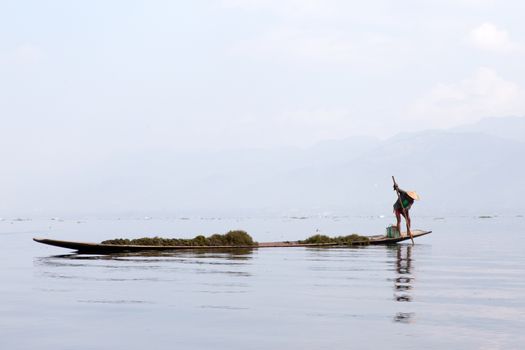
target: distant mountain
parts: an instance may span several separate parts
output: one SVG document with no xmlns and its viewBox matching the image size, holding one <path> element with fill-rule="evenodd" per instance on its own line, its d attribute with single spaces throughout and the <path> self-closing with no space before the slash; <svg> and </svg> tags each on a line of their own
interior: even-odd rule
<svg viewBox="0 0 525 350">
<path fill-rule="evenodd" d="M 451 129 L 451 131 L 466 132 L 472 132 L 483 133 L 489 135 L 496 136 L 521 142 L 525 142 L 525 117 L 506 117 L 502 118 L 487 118 L 473 124 L 465 125 Z"/>
<path fill-rule="evenodd" d="M 386 140 L 363 137 L 321 143 L 307 149 L 289 148 L 270 150 L 246 149 L 216 152 L 175 153 L 163 150 L 152 150 L 139 153 L 113 155 L 90 162 L 75 161 L 73 167 L 48 168 L 37 177 L 26 171 L 2 183 L 10 185 L 2 189 L 5 205 L 3 211 L 18 209 L 41 213 L 146 213 L 157 212 L 171 215 L 200 212 L 234 215 L 265 212 L 284 214 L 293 212 L 316 213 L 331 212 L 341 215 L 371 215 L 390 214 L 395 195 L 392 189 L 391 175 L 395 175 L 402 188 L 417 190 L 423 199 L 414 206 L 414 215 L 462 215 L 525 214 L 525 139 L 524 118 L 496 118 L 450 130 L 438 131 L 434 130 L 401 134 Z"/>
<path fill-rule="evenodd" d="M 525 172 L 524 158 L 525 154 L 525 144 L 519 136 L 519 126 L 525 118 L 509 118 L 508 131 L 504 127 L 504 119 L 476 124 L 470 129 L 443 131 L 428 131 L 398 135 L 383 142 L 371 144 L 356 156 L 341 157 L 339 162 L 325 167 L 314 166 L 295 169 L 282 176 L 271 178 L 254 186 L 259 191 L 252 196 L 269 207 L 279 205 L 291 208 L 299 208 L 336 210 L 358 215 L 368 215 L 390 212 L 395 196 L 391 190 L 391 175 L 396 175 L 402 187 L 419 190 L 423 199 L 416 207 L 419 213 L 429 215 L 467 215 L 479 213 L 502 214 L 525 213 L 525 177 L 521 175 Z M 490 129 L 489 124 L 499 126 Z M 331 146 L 337 148 L 336 142 Z M 505 138 L 498 136 L 503 133 Z"/>
<path fill-rule="evenodd" d="M 372 211 L 380 211 L 385 201 L 392 200 L 393 195 L 387 191 L 391 183 L 390 175 L 397 175 L 400 185 L 408 189 L 416 189 L 421 193 L 423 200 L 417 204 L 421 213 L 431 215 L 436 213 L 447 214 L 467 214 L 480 212 L 497 213 L 523 212 L 525 206 L 521 200 L 525 194 L 525 179 L 520 175 L 525 169 L 521 160 L 525 154 L 525 144 L 488 135 L 472 133 L 424 132 L 408 136 L 396 137 L 386 141 L 381 147 L 366 153 L 341 167 L 338 172 L 329 171 L 340 174 L 330 182 L 340 184 L 340 188 L 349 187 L 346 191 L 347 198 L 355 194 L 360 205 L 351 207 L 354 211 L 363 210 L 362 204 L 369 202 Z M 346 199 L 341 198 L 341 204 Z"/>
</svg>

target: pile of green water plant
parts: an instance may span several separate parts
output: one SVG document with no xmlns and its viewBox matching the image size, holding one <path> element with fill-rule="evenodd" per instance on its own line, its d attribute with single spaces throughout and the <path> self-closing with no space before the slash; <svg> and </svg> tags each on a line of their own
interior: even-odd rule
<svg viewBox="0 0 525 350">
<path fill-rule="evenodd" d="M 363 236 L 357 234 L 353 234 L 345 236 L 341 236 L 331 237 L 325 235 L 317 234 L 310 237 L 305 240 L 299 241 L 300 243 L 305 244 L 328 244 L 351 245 L 365 245 L 369 244 L 369 237 Z"/>
<path fill-rule="evenodd" d="M 102 244 L 125 245 L 138 245 L 161 246 L 256 246 L 257 244 L 247 232 L 240 230 L 236 230 L 234 231 L 230 231 L 225 234 L 214 234 L 208 237 L 201 235 L 199 235 L 192 239 L 167 238 L 157 237 L 146 237 L 135 239 L 123 239 L 121 238 L 103 241 Z"/>
</svg>

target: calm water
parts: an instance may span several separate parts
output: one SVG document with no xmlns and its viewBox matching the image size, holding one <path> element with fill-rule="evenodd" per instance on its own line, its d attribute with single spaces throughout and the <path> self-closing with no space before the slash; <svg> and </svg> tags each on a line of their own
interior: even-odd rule
<svg viewBox="0 0 525 350">
<path fill-rule="evenodd" d="M 324 233 L 345 234 L 356 232 L 375 234 L 383 231 L 391 219 L 348 218 L 270 219 L 215 219 L 209 218 L 133 220 L 59 220 L 0 221 L 2 281 L 0 288 L 0 349 L 264 349 L 383 349 L 392 348 L 415 349 L 525 349 L 525 217 L 476 218 L 414 218 L 416 227 L 434 230 L 431 235 L 417 239 L 415 246 L 405 244 L 347 249 L 275 248 L 235 252 L 182 252 L 149 256 L 132 255 L 98 256 L 75 255 L 64 249 L 37 244 L 30 239 L 35 236 L 95 242 L 110 238 L 159 235 L 186 237 L 245 228 L 258 241 L 305 238 L 317 229 Z"/>
</svg>

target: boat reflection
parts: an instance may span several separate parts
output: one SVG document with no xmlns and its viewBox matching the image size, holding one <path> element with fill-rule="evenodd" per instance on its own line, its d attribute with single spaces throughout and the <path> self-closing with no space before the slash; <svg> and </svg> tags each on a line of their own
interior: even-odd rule
<svg viewBox="0 0 525 350">
<path fill-rule="evenodd" d="M 123 253 L 103 254 L 89 254 L 75 253 L 56 255 L 40 258 L 40 260 L 52 259 L 81 260 L 131 260 L 135 259 L 140 260 L 152 258 L 151 259 L 159 258 L 157 259 L 184 258 L 193 258 L 235 260 L 248 260 L 252 259 L 253 249 L 245 248 L 226 249 L 222 248 L 216 250 L 212 249 L 208 250 L 184 250 L 182 249 L 170 251 L 147 251 Z"/>
<path fill-rule="evenodd" d="M 167 282 L 182 279 L 184 275 L 189 279 L 199 275 L 217 276 L 224 275 L 230 279 L 234 277 L 244 278 L 252 276 L 251 268 L 253 251 L 236 249 L 227 251 L 223 250 L 205 251 L 180 250 L 168 252 L 149 252 L 99 255 L 85 254 L 67 254 L 35 258 L 34 263 L 37 274 L 45 278 L 103 282 L 135 282 L 139 281 L 156 282 Z M 213 281 L 210 277 L 207 283 L 224 283 Z"/>
</svg>

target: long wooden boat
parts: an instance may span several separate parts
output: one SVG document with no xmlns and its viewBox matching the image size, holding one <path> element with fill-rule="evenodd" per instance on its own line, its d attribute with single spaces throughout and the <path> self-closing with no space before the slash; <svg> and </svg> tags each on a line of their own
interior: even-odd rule
<svg viewBox="0 0 525 350">
<path fill-rule="evenodd" d="M 263 248 L 292 247 L 348 247 L 348 245 L 343 245 L 336 243 L 319 243 L 307 244 L 296 241 L 272 242 L 265 242 L 252 246 L 159 246 L 137 245 L 121 245 L 81 242 L 58 240 L 39 238 L 33 238 L 34 241 L 44 244 L 75 250 L 79 253 L 88 254 L 105 254 L 150 251 L 190 250 L 208 250 L 246 248 L 252 249 Z M 389 238 L 383 235 L 369 236 L 368 244 L 376 245 L 383 244 L 393 244 L 410 239 L 405 233 L 401 237 L 395 238 Z M 414 230 L 412 233 L 414 238 L 429 234 L 433 231 Z"/>
</svg>

